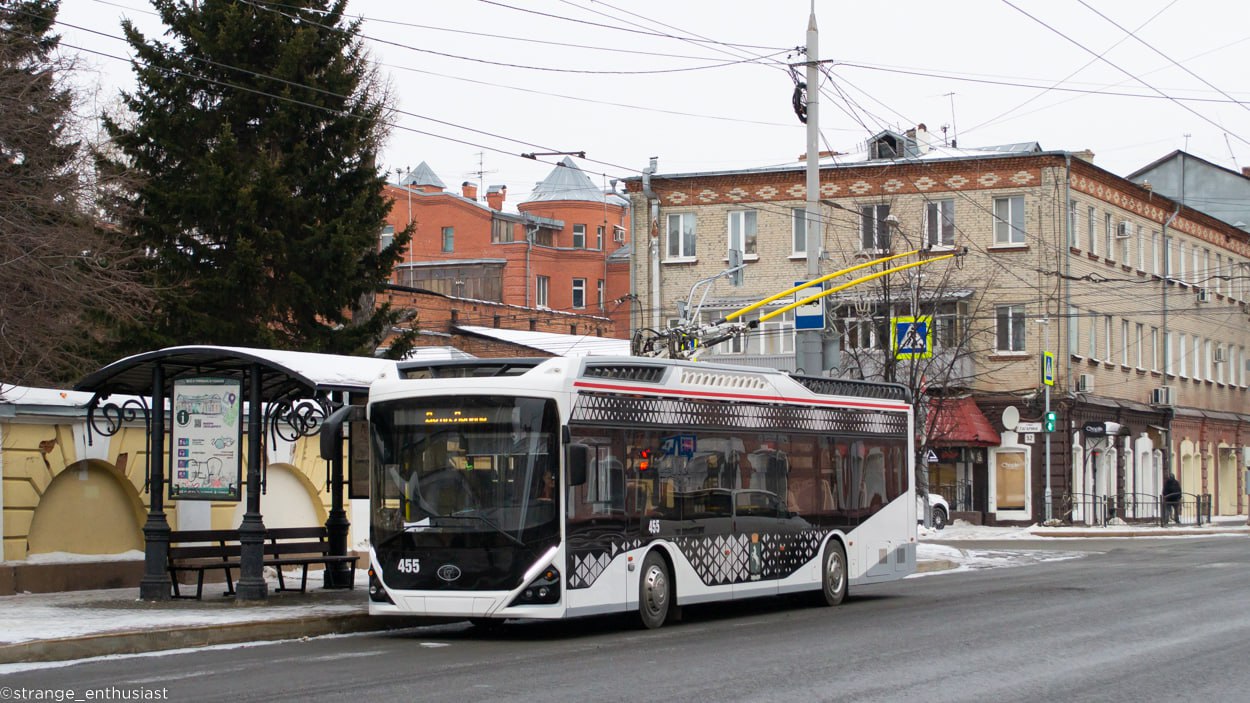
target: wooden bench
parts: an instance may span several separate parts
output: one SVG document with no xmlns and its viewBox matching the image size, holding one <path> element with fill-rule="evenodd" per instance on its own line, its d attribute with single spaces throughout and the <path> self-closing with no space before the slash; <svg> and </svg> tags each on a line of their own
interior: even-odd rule
<svg viewBox="0 0 1250 703">
<path fill-rule="evenodd" d="M 348 565 L 350 574 L 344 587 L 354 588 L 355 572 L 357 559 L 355 555 L 331 555 L 327 529 L 323 526 L 317 527 L 275 528 L 267 530 L 264 548 L 264 565 L 276 567 L 279 579 L 278 591 L 295 590 L 286 587 L 283 566 L 301 566 L 302 570 L 300 592 L 306 591 L 309 566 L 320 564 L 329 569 L 337 565 Z"/>
<path fill-rule="evenodd" d="M 174 598 L 188 598 L 201 599 L 205 572 L 220 569 L 224 572 L 227 585 L 226 596 L 235 593 L 230 569 L 238 567 L 241 549 L 237 530 L 188 530 L 171 532 L 167 566 L 171 579 Z M 179 573 L 192 572 L 197 573 L 196 592 L 194 596 L 181 594 L 179 579 Z"/>
<path fill-rule="evenodd" d="M 219 570 L 224 571 L 227 588 L 225 595 L 234 595 L 234 582 L 231 570 L 241 569 L 241 547 L 238 530 L 192 530 L 171 532 L 168 565 L 174 598 L 188 598 L 201 599 L 205 572 Z M 326 527 L 320 527 L 272 528 L 266 531 L 263 546 L 263 566 L 275 567 L 279 580 L 278 591 L 296 590 L 286 586 L 283 567 L 303 567 L 299 592 L 306 592 L 309 566 L 320 564 L 328 569 L 338 565 L 350 566 L 346 587 L 354 588 L 356 555 L 331 555 Z M 193 572 L 197 574 L 195 596 L 181 594 L 179 573 Z"/>
</svg>

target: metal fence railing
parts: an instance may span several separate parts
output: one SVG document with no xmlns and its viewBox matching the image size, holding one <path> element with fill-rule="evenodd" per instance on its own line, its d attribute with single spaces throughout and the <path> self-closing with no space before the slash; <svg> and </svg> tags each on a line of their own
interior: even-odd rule
<svg viewBox="0 0 1250 703">
<path fill-rule="evenodd" d="M 1151 524 L 1165 526 L 1169 524 L 1201 525 L 1211 523 L 1212 499 L 1211 494 L 1197 494 L 1182 493 L 1179 501 L 1174 504 L 1167 503 L 1159 496 L 1140 493 L 1122 493 L 1114 495 L 1103 495 L 1079 493 L 1062 494 L 1060 501 L 1060 519 L 1069 524 L 1080 524 L 1094 526 L 1106 526 L 1115 518 L 1131 524 Z"/>
</svg>

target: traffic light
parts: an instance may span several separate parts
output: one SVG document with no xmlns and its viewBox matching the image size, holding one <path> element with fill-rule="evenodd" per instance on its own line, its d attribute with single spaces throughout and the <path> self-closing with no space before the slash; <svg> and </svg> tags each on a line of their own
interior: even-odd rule
<svg viewBox="0 0 1250 703">
<path fill-rule="evenodd" d="M 1044 432 L 1055 432 L 1057 420 L 1057 411 L 1049 411 L 1045 413 L 1044 420 Z"/>
</svg>

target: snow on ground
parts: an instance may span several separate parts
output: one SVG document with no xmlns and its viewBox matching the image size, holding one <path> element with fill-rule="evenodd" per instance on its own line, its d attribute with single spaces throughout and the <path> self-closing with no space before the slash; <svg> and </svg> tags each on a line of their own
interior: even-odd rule
<svg viewBox="0 0 1250 703">
<path fill-rule="evenodd" d="M 139 600 L 136 588 L 34 594 L 28 593 L 0 597 L 0 645 L 31 641 L 83 636 L 103 633 L 212 625 L 218 626 L 295 617 L 318 617 L 367 612 L 366 594 L 367 576 L 362 570 L 357 570 L 357 589 L 335 593 L 354 594 L 317 604 L 315 596 L 304 596 L 299 602 L 283 603 L 288 594 L 262 602 L 243 603 L 220 597 L 222 583 L 205 583 L 205 600 L 177 600 L 152 603 Z M 309 571 L 309 592 L 319 591 L 323 573 Z M 268 581 L 271 595 L 279 584 L 275 578 Z"/>
</svg>

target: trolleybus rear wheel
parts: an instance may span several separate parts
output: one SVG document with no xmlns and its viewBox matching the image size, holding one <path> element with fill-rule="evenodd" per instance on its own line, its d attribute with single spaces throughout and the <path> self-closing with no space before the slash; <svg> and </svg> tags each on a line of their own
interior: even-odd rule
<svg viewBox="0 0 1250 703">
<path fill-rule="evenodd" d="M 639 603 L 639 620 L 642 626 L 648 629 L 654 629 L 663 625 L 668 618 L 670 610 L 671 590 L 670 575 L 665 560 L 657 552 L 651 551 L 644 560 L 640 580 Z"/>
</svg>

